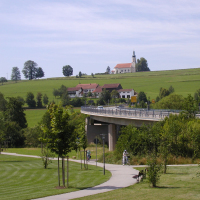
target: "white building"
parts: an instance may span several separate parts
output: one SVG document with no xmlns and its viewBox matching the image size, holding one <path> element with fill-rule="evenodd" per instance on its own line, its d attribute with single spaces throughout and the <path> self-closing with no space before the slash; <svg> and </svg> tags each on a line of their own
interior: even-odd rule
<svg viewBox="0 0 200 200">
<path fill-rule="evenodd" d="M 135 96 L 136 94 L 134 90 L 132 89 L 121 89 L 119 90 L 118 91 L 118 92 L 120 96 L 120 98 L 131 98 L 131 96 Z"/>
<path fill-rule="evenodd" d="M 83 89 L 80 87 L 75 87 L 73 88 L 67 88 L 68 95 L 72 98 L 77 97 L 82 97 L 83 95 Z"/>
<path fill-rule="evenodd" d="M 133 51 L 132 62 L 133 63 L 128 63 L 118 64 L 115 66 L 113 71 L 111 72 L 115 74 L 124 73 L 132 73 L 136 72 L 136 58 L 135 51 Z"/>
</svg>

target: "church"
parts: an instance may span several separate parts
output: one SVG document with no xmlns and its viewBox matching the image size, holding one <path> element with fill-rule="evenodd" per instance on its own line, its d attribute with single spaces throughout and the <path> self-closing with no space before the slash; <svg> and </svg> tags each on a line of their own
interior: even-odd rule
<svg viewBox="0 0 200 200">
<path fill-rule="evenodd" d="M 128 63 L 118 64 L 115 66 L 113 71 L 112 72 L 113 74 L 126 73 L 132 73 L 136 72 L 136 58 L 135 51 L 133 51 L 132 62 L 133 63 Z"/>
</svg>

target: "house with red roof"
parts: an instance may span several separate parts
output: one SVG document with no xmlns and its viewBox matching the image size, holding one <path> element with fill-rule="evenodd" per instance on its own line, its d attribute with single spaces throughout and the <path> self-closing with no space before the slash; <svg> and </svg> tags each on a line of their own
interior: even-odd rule
<svg viewBox="0 0 200 200">
<path fill-rule="evenodd" d="M 82 97 L 83 95 L 83 89 L 80 87 L 74 87 L 72 88 L 67 88 L 68 95 L 72 98 L 77 97 Z"/>
<path fill-rule="evenodd" d="M 88 92 L 92 92 L 100 85 L 95 83 L 91 83 L 89 84 L 79 84 L 75 87 L 81 87 L 83 90 L 83 94 L 86 94 L 87 96 Z"/>
<path fill-rule="evenodd" d="M 118 90 L 122 89 L 122 88 L 121 84 L 117 83 L 115 84 L 104 84 L 102 88 L 102 90 L 105 89 L 109 91 L 110 92 L 112 92 L 114 90 Z"/>
<path fill-rule="evenodd" d="M 126 73 L 132 73 L 136 72 L 136 58 L 135 51 L 133 51 L 132 62 L 133 63 L 128 63 L 118 64 L 115 66 L 113 71 L 111 72 L 115 74 Z"/>
</svg>

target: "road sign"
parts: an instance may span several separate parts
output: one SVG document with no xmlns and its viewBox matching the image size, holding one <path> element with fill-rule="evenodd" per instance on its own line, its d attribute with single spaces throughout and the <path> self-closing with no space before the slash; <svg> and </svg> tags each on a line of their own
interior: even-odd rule
<svg viewBox="0 0 200 200">
<path fill-rule="evenodd" d="M 155 103 L 155 99 L 152 99 L 152 103 L 154 104 Z"/>
<path fill-rule="evenodd" d="M 137 96 L 131 96 L 131 101 L 132 103 L 136 103 L 137 101 Z"/>
</svg>

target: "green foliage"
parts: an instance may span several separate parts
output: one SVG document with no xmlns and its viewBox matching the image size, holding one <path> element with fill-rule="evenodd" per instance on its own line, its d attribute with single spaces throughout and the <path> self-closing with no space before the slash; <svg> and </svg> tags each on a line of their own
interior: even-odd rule
<svg viewBox="0 0 200 200">
<path fill-rule="evenodd" d="M 24 135 L 23 130 L 21 128 L 16 122 L 12 121 L 8 121 L 4 123 L 4 129 L 5 137 L 5 141 L 9 142 L 8 143 L 8 147 L 23 147 L 24 145 L 25 138 Z"/>
<path fill-rule="evenodd" d="M 13 67 L 12 69 L 11 80 L 15 81 L 16 82 L 19 80 L 21 80 L 21 76 L 20 71 L 18 67 Z"/>
<path fill-rule="evenodd" d="M 36 79 L 37 69 L 37 63 L 36 63 L 33 61 L 29 60 L 24 63 L 24 67 L 22 71 L 24 75 L 25 78 L 30 80 L 35 79 Z"/>
<path fill-rule="evenodd" d="M 183 104 L 183 108 L 185 111 L 184 113 L 186 114 L 188 118 L 194 118 L 196 113 L 198 109 L 198 105 L 197 103 L 191 95 L 192 94 L 187 94 L 189 95 L 185 98 L 184 99 Z"/>
<path fill-rule="evenodd" d="M 162 165 L 158 165 L 156 159 L 156 155 L 154 152 L 153 154 L 149 156 L 148 163 L 147 179 L 148 181 L 152 186 L 152 187 L 156 187 L 158 182 L 159 182 L 160 176 L 160 170 L 161 172 Z"/>
<path fill-rule="evenodd" d="M 182 95 L 180 95 L 172 93 L 171 95 L 170 93 L 170 95 L 163 98 L 152 107 L 155 109 L 170 109 L 179 110 L 183 110 L 183 101 L 184 99 Z"/>
<path fill-rule="evenodd" d="M 75 135 L 73 134 L 74 130 L 74 126 L 69 124 L 69 120 L 70 118 L 68 109 L 64 108 L 60 106 L 54 105 L 56 104 L 51 104 L 48 109 L 50 113 L 51 121 L 51 132 L 46 132 L 48 131 L 44 130 L 48 135 L 48 145 L 52 152 L 53 152 L 59 155 L 59 157 L 61 157 L 65 156 L 72 150 L 73 144 L 75 141 Z"/>
<path fill-rule="evenodd" d="M 41 156 L 44 168 L 45 169 L 47 169 L 48 165 L 52 163 L 52 158 L 56 157 L 55 156 L 54 154 L 50 152 L 50 150 L 46 147 L 45 146 L 42 150 L 42 156 Z"/>
<path fill-rule="evenodd" d="M 111 70 L 109 66 L 106 68 L 106 74 L 110 74 L 111 72 Z"/>
<path fill-rule="evenodd" d="M 49 103 L 49 100 L 47 95 L 45 93 L 43 96 L 43 104 L 46 105 Z"/>
<path fill-rule="evenodd" d="M 149 67 L 148 66 L 147 60 L 145 58 L 141 57 L 140 59 L 137 59 L 136 67 L 136 71 L 138 72 L 143 71 L 150 71 Z"/>
<path fill-rule="evenodd" d="M 99 97 L 99 98 L 98 102 L 97 100 L 98 105 L 103 105 L 107 104 L 108 100 L 110 101 L 111 99 L 111 95 L 109 91 L 105 89 L 104 88 Z"/>
<path fill-rule="evenodd" d="M 62 70 L 63 68 L 63 74 L 64 76 L 68 76 L 68 77 L 72 75 L 73 75 L 73 68 L 69 65 L 65 65 L 67 66 L 63 66 Z"/>
<path fill-rule="evenodd" d="M 37 94 L 36 100 L 36 104 L 38 108 L 42 108 L 43 107 L 42 102 L 42 95 L 39 91 Z"/>
<path fill-rule="evenodd" d="M 7 102 L 4 97 L 4 96 L 0 91 L 0 111 L 5 111 Z"/>
<path fill-rule="evenodd" d="M 142 91 L 140 93 L 139 91 L 137 98 L 138 102 L 144 101 L 142 102 L 147 102 L 147 98 L 146 94 Z"/>
<path fill-rule="evenodd" d="M 21 106 L 25 105 L 20 101 L 18 101 L 18 99 L 14 97 L 8 97 L 8 101 L 6 105 L 6 110 L 4 112 L 4 118 L 6 121 L 10 121 L 15 122 L 20 126 L 18 127 L 25 128 L 27 127 L 27 123 L 24 111 L 24 108 Z"/>
<path fill-rule="evenodd" d="M 2 84 L 2 86 L 4 82 L 7 82 L 7 79 L 4 77 L 0 77 L 0 81 Z"/>
<path fill-rule="evenodd" d="M 38 126 L 39 125 L 35 126 L 31 128 L 26 128 L 24 131 L 24 135 L 26 139 L 25 140 L 25 146 L 28 147 L 39 147 L 41 143 L 39 139 L 40 136 L 42 132 L 40 127 Z"/>
<path fill-rule="evenodd" d="M 37 78 L 41 78 L 45 76 L 43 75 L 45 75 L 43 70 L 41 67 L 37 68 L 36 77 Z"/>
<path fill-rule="evenodd" d="M 169 90 L 166 89 L 161 87 L 160 89 L 159 98 L 161 99 L 169 95 L 170 94 Z"/>
<path fill-rule="evenodd" d="M 111 94 L 111 98 L 115 98 L 113 99 L 118 98 L 119 98 L 119 94 L 117 90 L 112 90 Z"/>
<path fill-rule="evenodd" d="M 26 102 L 30 108 L 35 108 L 36 106 L 36 101 L 34 99 L 34 94 L 32 92 L 28 92 L 26 96 Z"/>
</svg>

